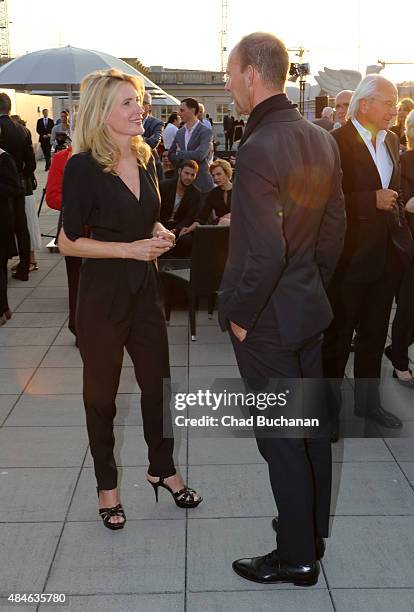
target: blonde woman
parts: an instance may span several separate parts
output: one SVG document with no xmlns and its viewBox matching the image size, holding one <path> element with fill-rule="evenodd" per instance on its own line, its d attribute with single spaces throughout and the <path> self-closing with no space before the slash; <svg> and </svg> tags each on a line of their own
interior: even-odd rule
<svg viewBox="0 0 414 612">
<path fill-rule="evenodd" d="M 99 501 L 99 512 L 106 528 L 123 529 L 126 519 L 117 491 L 117 470 L 113 453 L 114 442 L 113 423 L 116 411 L 115 400 L 119 384 L 124 348 L 129 352 L 134 365 L 136 378 L 142 392 L 141 403 L 145 439 L 148 445 L 149 466 L 147 477 L 158 498 L 158 486 L 168 489 L 178 506 L 188 508 L 197 506 L 202 498 L 194 491 L 186 487 L 175 469 L 173 458 L 173 439 L 171 434 L 165 438 L 163 426 L 163 380 L 170 376 L 166 326 L 157 287 L 155 259 L 173 247 L 175 237 L 157 221 L 160 201 L 154 161 L 150 149 L 143 141 L 143 83 L 138 79 L 112 69 L 92 73 L 83 80 L 72 155 L 66 166 L 63 182 L 62 201 L 63 220 L 58 242 L 60 250 L 66 256 L 84 258 L 80 276 L 76 327 L 83 364 L 83 390 L 89 440 L 95 468 Z M 89 228 L 89 238 L 84 235 L 85 225 Z"/>
</svg>

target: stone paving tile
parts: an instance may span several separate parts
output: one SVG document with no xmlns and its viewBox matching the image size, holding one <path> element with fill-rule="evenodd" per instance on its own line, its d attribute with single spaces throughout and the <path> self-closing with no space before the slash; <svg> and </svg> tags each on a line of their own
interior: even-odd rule
<svg viewBox="0 0 414 612">
<path fill-rule="evenodd" d="M 277 512 L 270 484 L 267 464 L 256 465 L 208 466 L 189 466 L 188 473 L 188 479 L 192 487 L 196 488 L 204 498 L 204 502 L 197 508 L 197 512 L 189 512 L 189 519 L 202 518 L 266 516 L 273 517 Z"/>
<path fill-rule="evenodd" d="M 3 596 L 9 593 L 42 593 L 44 585 L 62 527 L 60 523 L 29 523 L 25 524 L 13 523 L 0 524 L 0 548 L 3 561 L 0 574 L 0 592 Z"/>
<path fill-rule="evenodd" d="M 189 465 L 221 465 L 226 466 L 230 465 L 253 464 L 261 464 L 265 462 L 259 453 L 255 440 L 246 438 L 203 438 L 192 436 L 190 431 L 189 436 Z"/>
<path fill-rule="evenodd" d="M 17 369 L 0 369 L 0 395 L 20 394 L 23 391 L 34 371 L 34 368 L 19 368 Z"/>
<path fill-rule="evenodd" d="M 61 327 L 65 322 L 67 317 L 66 313 L 61 312 L 55 313 L 45 313 L 41 312 L 37 313 L 19 313 L 21 312 L 13 314 L 12 318 L 8 321 L 6 325 L 8 329 L 15 327 L 16 328 L 29 327 L 34 328 L 38 328 Z"/>
<path fill-rule="evenodd" d="M 414 588 L 414 566 L 413 561 L 414 539 L 414 516 L 366 517 L 334 517 L 331 536 L 327 542 L 327 547 L 323 562 L 330 588 Z"/>
<path fill-rule="evenodd" d="M 108 596 L 99 595 L 79 596 L 69 596 L 65 605 L 64 610 L 70 612 L 112 612 L 116 611 L 123 612 L 184 612 L 184 594 L 171 594 L 147 595 L 144 594 Z M 58 608 L 50 605 L 39 606 L 39 612 L 47 612 Z M 62 609 L 61 605 L 58 609 Z"/>
<path fill-rule="evenodd" d="M 17 312 L 22 313 L 67 313 L 69 309 L 68 302 L 66 298 L 62 298 L 35 299 L 31 297 L 26 299 L 25 299 L 23 303 L 17 308 Z"/>
<path fill-rule="evenodd" d="M 0 346 L 0 368 L 8 368 L 12 369 L 21 368 L 34 368 L 39 365 L 48 349 L 47 347 L 30 346 L 14 347 L 4 347 Z"/>
<path fill-rule="evenodd" d="M 166 490 L 159 490 L 159 502 L 156 503 L 154 492 L 146 480 L 147 467 L 124 467 L 119 470 L 118 484 L 121 498 L 128 520 L 139 519 L 184 519 L 186 511 L 176 506 L 172 497 Z M 68 521 L 101 521 L 97 511 L 96 481 L 93 468 L 84 468 L 79 479 L 68 517 Z M 203 503 L 196 509 L 190 512 L 198 514 Z M 197 488 L 200 484 L 191 481 L 191 485 Z"/>
<path fill-rule="evenodd" d="M 0 328 L 0 346 L 49 346 L 59 332 L 60 327 L 42 328 L 41 333 L 40 334 L 38 329 L 30 327 L 22 328 L 14 328 L 6 325 Z"/>
<path fill-rule="evenodd" d="M 193 342 L 190 346 L 190 366 L 228 366 L 237 365 L 233 348 L 230 344 L 224 344 L 224 343 L 216 345 L 210 344 L 202 344 L 198 342 Z"/>
<path fill-rule="evenodd" d="M 97 593 L 101 594 L 144 593 L 182 592 L 184 588 L 185 549 L 184 544 L 185 521 L 144 520 L 146 521 L 128 521 L 125 528 L 119 531 L 111 531 L 105 528 L 102 523 L 66 523 L 45 590 L 49 592 L 64 592 L 68 594 L 82 594 Z"/>
<path fill-rule="evenodd" d="M 1 468 L 16 467 L 76 467 L 82 465 L 87 446 L 87 435 L 85 427 L 1 427 L 0 432 L 0 464 Z"/>
<path fill-rule="evenodd" d="M 226 611 L 231 612 L 235 611 L 242 612 L 335 612 L 328 591 L 324 589 L 280 590 L 276 593 L 267 591 L 257 591 L 251 592 L 247 591 L 225 592 L 189 593 L 187 597 L 188 610 L 192 612 L 221 612 Z"/>
<path fill-rule="evenodd" d="M 414 486 L 414 461 L 412 462 L 402 462 L 399 464 L 404 473 L 412 485 Z"/>
<path fill-rule="evenodd" d="M 82 395 L 65 395 L 61 396 L 57 395 L 33 395 L 23 394 L 19 399 L 16 405 L 4 425 L 5 426 L 14 426 L 37 427 L 48 426 L 52 427 L 85 426 L 85 413 Z"/>
<path fill-rule="evenodd" d="M 6 418 L 10 412 L 13 406 L 19 398 L 19 395 L 0 395 L 0 426 Z"/>
<path fill-rule="evenodd" d="M 363 438 L 350 438 L 346 439 L 341 439 L 336 443 L 332 445 L 332 451 L 333 461 L 353 462 L 370 461 L 376 462 L 381 461 L 392 461 L 393 458 L 384 441 L 378 438 L 369 439 Z"/>
<path fill-rule="evenodd" d="M 114 455 L 118 466 L 148 466 L 148 450 L 143 435 L 143 427 L 129 426 L 124 427 L 114 426 L 115 446 Z M 186 439 L 183 434 L 178 431 L 175 436 L 174 447 L 174 460 L 177 465 L 184 465 L 186 462 Z M 94 465 L 89 450 L 85 460 L 85 468 Z"/>
<path fill-rule="evenodd" d="M 57 287 L 45 287 L 41 286 L 31 290 L 30 299 L 53 300 L 57 299 L 61 300 L 64 299 L 68 300 L 68 290 L 67 286 Z"/>
<path fill-rule="evenodd" d="M 375 463 L 371 462 L 363 463 L 354 462 L 341 464 L 335 463 L 333 467 L 333 486 L 332 497 L 335 502 L 332 508 L 331 513 L 337 516 L 346 515 L 414 515 L 414 492 L 396 463 Z"/>
<path fill-rule="evenodd" d="M 336 612 L 389 612 L 393 610 L 400 612 L 412 612 L 414 609 L 414 589 L 403 589 L 393 588 L 387 589 L 383 588 L 375 589 L 362 589 L 334 589 L 331 591 L 335 605 Z"/>
<path fill-rule="evenodd" d="M 52 522 L 64 520 L 79 472 L 79 468 L 10 468 L 0 470 L 0 523 L 16 522 Z"/>
<path fill-rule="evenodd" d="M 276 590 L 289 588 L 294 590 L 303 588 L 286 584 L 264 585 L 245 580 L 234 573 L 232 569 L 232 562 L 238 558 L 261 555 L 269 552 L 275 548 L 275 537 L 268 518 L 232 518 L 228 519 L 198 519 L 190 520 L 188 524 L 188 572 L 187 583 L 189 591 L 213 591 L 224 590 L 231 591 Z M 326 589 L 326 582 L 321 571 L 317 585 L 306 590 Z"/>
</svg>

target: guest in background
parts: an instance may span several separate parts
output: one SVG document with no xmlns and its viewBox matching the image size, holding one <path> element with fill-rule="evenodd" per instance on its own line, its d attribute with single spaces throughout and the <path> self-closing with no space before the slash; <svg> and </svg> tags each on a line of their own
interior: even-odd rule
<svg viewBox="0 0 414 612">
<path fill-rule="evenodd" d="M 333 119 L 334 111 L 331 107 L 328 106 L 323 108 L 322 113 L 320 118 L 314 120 L 312 123 L 319 126 L 328 131 L 330 131 L 333 129 L 334 123 Z"/>
<path fill-rule="evenodd" d="M 335 129 L 344 126 L 347 120 L 347 116 L 349 105 L 353 96 L 354 92 L 350 90 L 341 90 L 337 95 L 335 99 L 335 114 L 336 112 L 335 120 L 333 128 Z"/>
<path fill-rule="evenodd" d="M 212 125 L 210 121 L 204 116 L 205 114 L 205 108 L 204 104 L 200 103 L 199 104 L 199 109 L 198 118 L 201 123 L 209 129 L 212 129 Z"/>
<path fill-rule="evenodd" d="M 69 114 L 67 110 L 63 110 L 60 115 L 61 121 L 54 126 L 51 133 L 51 144 L 54 150 L 61 144 L 62 140 L 66 140 L 66 138 L 71 136 L 71 131 L 69 121 Z"/>
<path fill-rule="evenodd" d="M 409 367 L 409 360 L 408 351 L 409 347 L 414 341 L 414 266 L 412 261 L 404 272 L 399 286 L 396 293 L 397 307 L 392 326 L 392 344 L 386 347 L 385 354 L 392 362 L 394 367 L 393 376 L 402 385 L 414 389 L 414 380 L 412 371 Z M 401 156 L 401 187 L 407 218 L 411 232 L 414 238 L 414 110 L 406 117 L 405 130 L 407 149 Z"/>
<path fill-rule="evenodd" d="M 193 231 L 198 225 L 212 223 L 210 224 L 226 225 L 230 224 L 231 201 L 232 187 L 232 168 L 230 163 L 222 159 L 218 159 L 210 165 L 210 172 L 216 186 L 213 190 L 208 193 L 201 210 L 193 224 L 187 228 L 183 228 L 183 233 L 187 234 Z"/>
<path fill-rule="evenodd" d="M 198 170 L 195 182 L 195 185 L 203 194 L 209 192 L 214 186 L 214 184 L 208 170 L 208 158 L 210 154 L 210 146 L 212 139 L 212 130 L 203 125 L 198 119 L 199 107 L 198 101 L 193 98 L 185 98 L 180 105 L 180 117 L 184 122 L 184 126 L 179 129 L 169 151 L 169 157 L 173 164 L 179 166 L 182 161 L 189 160 L 194 160 L 198 165 Z"/>
<path fill-rule="evenodd" d="M 405 130 L 405 125 L 406 119 L 408 115 L 414 108 L 414 101 L 409 98 L 404 98 L 399 101 L 397 108 L 397 123 L 389 129 L 395 133 L 398 137 L 400 141 L 400 148 L 405 149 L 407 145 L 407 140 Z"/>
<path fill-rule="evenodd" d="M 223 118 L 223 128 L 225 139 L 225 151 L 230 150 L 231 152 L 233 146 L 235 126 L 235 122 L 234 118 L 229 111 Z"/>
<path fill-rule="evenodd" d="M 56 210 L 61 210 L 62 191 L 62 185 L 64 172 L 67 162 L 72 154 L 72 147 L 69 147 L 56 153 L 53 157 L 48 176 L 46 187 L 46 202 L 49 207 Z M 69 314 L 68 327 L 74 336 L 77 345 L 76 322 L 76 315 L 77 297 L 80 273 L 82 262 L 82 257 L 65 256 L 65 262 L 67 275 L 69 299 Z M 59 218 L 58 233 L 61 226 L 61 217 Z M 86 226 L 84 236 L 89 235 Z"/>
<path fill-rule="evenodd" d="M 26 185 L 28 181 L 33 174 L 36 167 L 36 163 L 31 139 L 30 132 L 20 125 L 16 125 L 12 120 L 10 116 L 11 106 L 11 98 L 5 93 L 0 93 L 0 148 L 8 152 L 13 158 L 16 165 L 20 180 L 22 185 Z M 30 239 L 25 208 L 25 193 L 24 190 L 16 197 L 14 204 L 14 225 L 17 242 L 19 257 L 19 262 L 17 270 L 12 275 L 13 278 L 23 281 L 28 281 L 29 277 L 30 257 Z"/>
<path fill-rule="evenodd" d="M 16 165 L 11 155 L 0 148 L 0 326 L 3 325 L 11 318 L 12 314 L 8 304 L 7 293 L 7 283 L 8 275 L 7 264 L 8 260 L 17 254 L 13 223 L 13 210 L 16 199 L 22 195 L 23 191 Z"/>
<path fill-rule="evenodd" d="M 168 156 L 168 150 L 164 150 L 161 156 L 161 160 L 163 171 L 163 180 L 167 179 L 172 178 L 176 175 L 175 168 Z"/>
<path fill-rule="evenodd" d="M 51 133 L 54 126 L 54 121 L 48 117 L 48 109 L 44 108 L 42 112 L 43 117 L 39 118 L 37 122 L 36 130 L 39 136 L 39 141 L 45 160 L 45 171 L 49 171 L 48 170 L 50 166 L 51 154 Z"/>
<path fill-rule="evenodd" d="M 169 150 L 174 140 L 176 134 L 178 130 L 180 123 L 180 118 L 178 112 L 173 112 L 169 117 L 166 125 L 164 129 L 162 134 L 162 138 L 165 150 Z"/>
<path fill-rule="evenodd" d="M 243 119 L 240 119 L 235 121 L 234 140 L 235 143 L 239 142 L 241 139 L 243 135 L 244 127 L 244 123 Z"/>
</svg>

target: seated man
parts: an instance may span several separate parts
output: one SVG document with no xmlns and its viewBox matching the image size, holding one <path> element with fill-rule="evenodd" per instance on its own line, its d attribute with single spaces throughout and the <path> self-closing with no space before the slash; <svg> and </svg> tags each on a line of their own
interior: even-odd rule
<svg viewBox="0 0 414 612">
<path fill-rule="evenodd" d="M 198 164 L 193 160 L 184 160 L 177 171 L 179 176 L 161 181 L 160 186 L 161 201 L 160 220 L 164 226 L 175 233 L 177 238 L 177 244 L 168 254 L 169 257 L 188 257 L 191 253 L 191 234 L 186 235 L 186 230 L 194 221 L 199 211 L 201 193 L 193 184 L 196 178 L 198 170 Z"/>
</svg>

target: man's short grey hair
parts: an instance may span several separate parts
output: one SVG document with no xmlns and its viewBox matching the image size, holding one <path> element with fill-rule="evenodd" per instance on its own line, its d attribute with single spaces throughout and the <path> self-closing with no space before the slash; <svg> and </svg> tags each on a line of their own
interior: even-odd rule
<svg viewBox="0 0 414 612">
<path fill-rule="evenodd" d="M 331 118 L 333 115 L 334 111 L 332 107 L 328 106 L 323 108 L 321 115 L 323 117 Z"/>
<path fill-rule="evenodd" d="M 288 52 L 284 43 L 274 35 L 269 33 L 256 32 L 246 36 L 239 42 L 236 48 L 240 62 L 240 68 L 242 72 L 250 65 L 259 73 L 265 86 L 274 89 L 284 89 L 284 87 L 290 62 Z"/>
<path fill-rule="evenodd" d="M 359 108 L 359 104 L 362 99 L 372 98 L 377 93 L 380 86 L 386 84 L 396 87 L 392 82 L 378 74 L 368 75 L 363 78 L 356 89 L 352 98 L 348 109 L 347 118 L 354 118 Z"/>
</svg>

